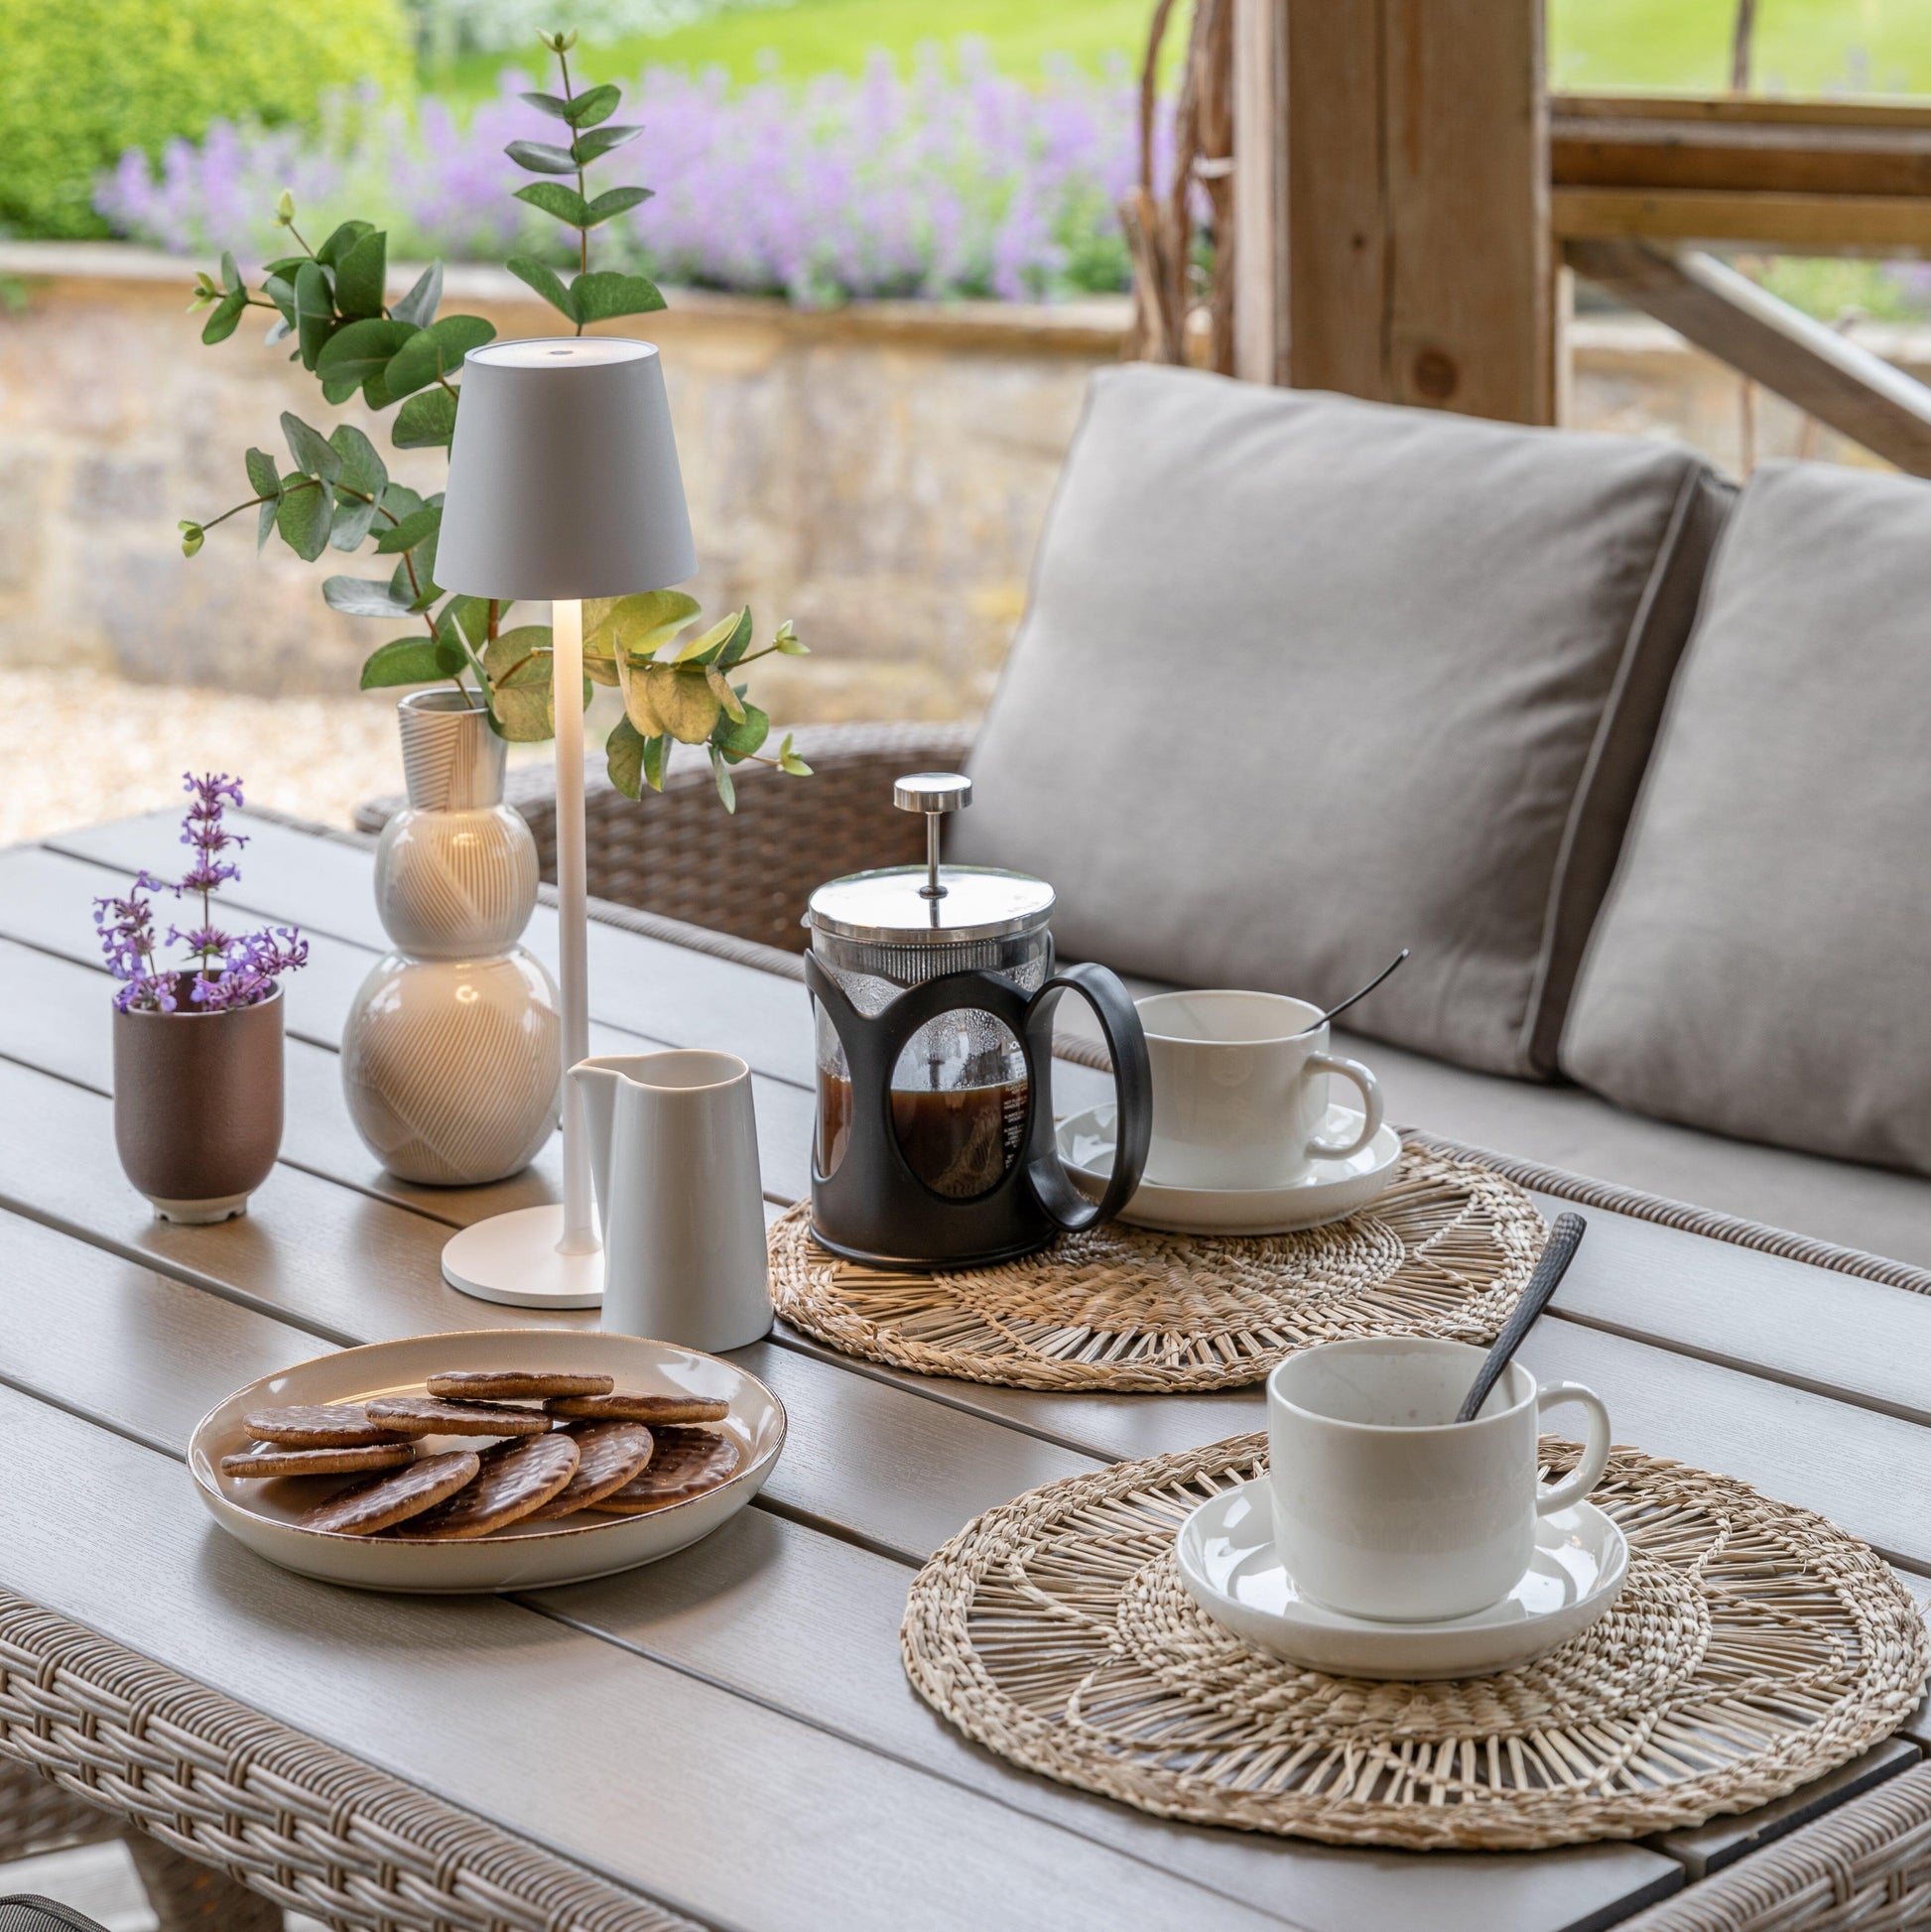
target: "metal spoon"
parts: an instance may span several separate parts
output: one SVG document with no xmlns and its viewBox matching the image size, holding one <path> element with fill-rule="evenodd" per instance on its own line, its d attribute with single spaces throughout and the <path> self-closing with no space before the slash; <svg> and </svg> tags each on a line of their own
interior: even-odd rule
<svg viewBox="0 0 1931 1932">
<path fill-rule="evenodd" d="M 1387 979 L 1410 955 L 1410 949 L 1404 947 L 1394 960 L 1364 986 L 1324 1013 L 1304 1031 L 1314 1031 L 1369 994 Z"/>
<path fill-rule="evenodd" d="M 1557 1218 L 1546 1246 L 1514 1310 L 1480 1367 L 1455 1419 L 1459 1423 L 1473 1420 L 1528 1332 L 1550 1300 L 1572 1260 L 1587 1226 L 1582 1216 L 1565 1212 Z"/>
</svg>

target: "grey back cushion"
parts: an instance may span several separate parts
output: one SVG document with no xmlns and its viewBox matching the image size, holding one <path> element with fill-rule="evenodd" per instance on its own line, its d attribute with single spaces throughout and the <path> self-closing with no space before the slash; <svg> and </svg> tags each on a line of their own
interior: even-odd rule
<svg viewBox="0 0 1931 1932">
<path fill-rule="evenodd" d="M 1478 1068 L 1514 1075 L 1550 1072 L 1573 971 L 1609 876 L 1729 493 L 1693 453 L 1654 442 L 1530 430 L 1137 364 L 1097 374 L 1041 543 L 1029 608 L 971 760 L 974 804 L 955 822 L 954 856 L 1034 871 L 1055 884 L 1060 951 L 1169 982 L 1267 988 L 1329 1002 L 1352 990 L 1405 944 L 1415 956 L 1352 1020 L 1360 1030 Z"/>
<path fill-rule="evenodd" d="M 1931 1173 L 1931 485 L 1826 465 L 1771 464 L 1752 476 L 1721 548 L 1705 609 L 1678 680 L 1621 866 L 1584 966 L 1561 1057 L 1569 1073 L 1613 1100 L 1646 1113 L 1789 1147 Z"/>
</svg>

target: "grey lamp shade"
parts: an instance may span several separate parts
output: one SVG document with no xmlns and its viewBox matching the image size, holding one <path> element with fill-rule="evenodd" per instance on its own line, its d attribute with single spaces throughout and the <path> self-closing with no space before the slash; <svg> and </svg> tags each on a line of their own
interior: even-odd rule
<svg viewBox="0 0 1931 1932">
<path fill-rule="evenodd" d="M 655 345 L 611 336 L 490 342 L 465 357 L 435 570 L 436 580 L 459 593 L 503 599 L 599 598 L 665 587 L 693 577 L 697 566 L 660 358 Z"/>
</svg>

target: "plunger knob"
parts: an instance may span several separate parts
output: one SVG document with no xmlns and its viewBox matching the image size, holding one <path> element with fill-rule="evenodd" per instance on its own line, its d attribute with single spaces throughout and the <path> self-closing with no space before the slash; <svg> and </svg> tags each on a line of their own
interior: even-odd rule
<svg viewBox="0 0 1931 1932">
<path fill-rule="evenodd" d="M 940 827 L 943 816 L 970 805 L 972 781 L 965 774 L 926 772 L 900 777 L 894 784 L 894 804 L 901 810 L 926 815 L 928 882 L 920 888 L 921 896 L 936 900 L 947 894 L 940 877 Z"/>
</svg>

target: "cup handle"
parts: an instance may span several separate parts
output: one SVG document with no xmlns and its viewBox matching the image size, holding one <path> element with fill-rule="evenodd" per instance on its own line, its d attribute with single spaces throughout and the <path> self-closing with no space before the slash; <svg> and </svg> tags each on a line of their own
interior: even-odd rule
<svg viewBox="0 0 1931 1932">
<path fill-rule="evenodd" d="M 1563 1481 L 1537 1491 L 1536 1514 L 1545 1515 L 1581 1500 L 1593 1490 L 1605 1472 L 1610 1448 L 1610 1422 L 1605 1403 L 1593 1390 L 1577 1382 L 1563 1381 L 1539 1387 L 1536 1400 L 1538 1417 L 1548 1408 L 1565 1403 L 1579 1403 L 1589 1412 L 1585 1446 L 1577 1468 Z"/>
<path fill-rule="evenodd" d="M 1307 1153 L 1311 1156 L 1342 1158 L 1357 1153 L 1368 1145 L 1383 1124 L 1383 1106 L 1378 1082 L 1370 1070 L 1357 1061 L 1321 1052 L 1309 1054 L 1303 1066 L 1309 1076 L 1334 1075 L 1349 1081 L 1359 1091 L 1363 1103 L 1363 1121 L 1359 1133 L 1345 1142 L 1331 1143 L 1318 1132 L 1308 1138 Z"/>
</svg>

